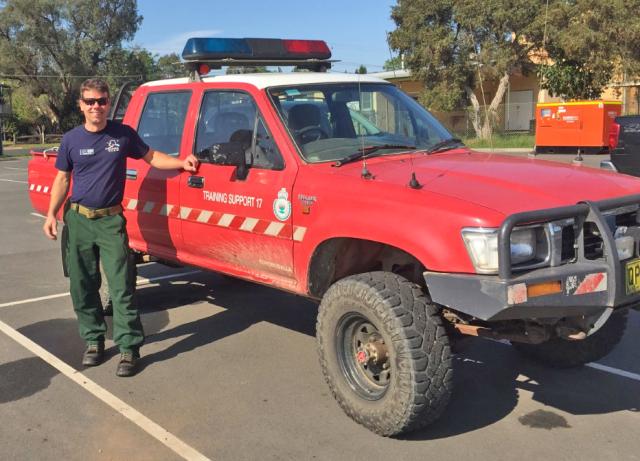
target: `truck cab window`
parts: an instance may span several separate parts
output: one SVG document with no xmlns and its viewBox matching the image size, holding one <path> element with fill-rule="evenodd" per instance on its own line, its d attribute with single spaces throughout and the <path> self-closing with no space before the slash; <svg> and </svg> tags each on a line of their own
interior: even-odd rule
<svg viewBox="0 0 640 461">
<path fill-rule="evenodd" d="M 232 91 L 210 91 L 205 94 L 201 107 L 195 142 L 195 154 L 202 162 L 226 164 L 225 154 L 239 150 L 244 151 L 247 160 L 247 164 L 254 168 L 273 169 L 282 169 L 284 165 L 282 158 L 273 139 L 257 109 L 255 102 L 248 93 Z M 253 142 L 255 135 L 255 146 Z"/>
<path fill-rule="evenodd" d="M 187 110 L 191 95 L 191 91 L 183 91 L 179 92 L 152 93 L 148 95 L 138 126 L 138 132 L 142 139 L 153 149 L 172 155 L 178 156 Z"/>
</svg>

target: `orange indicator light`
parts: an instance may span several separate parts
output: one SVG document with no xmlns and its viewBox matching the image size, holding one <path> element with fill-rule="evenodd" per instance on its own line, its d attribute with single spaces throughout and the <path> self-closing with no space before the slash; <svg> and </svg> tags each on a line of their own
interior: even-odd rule
<svg viewBox="0 0 640 461">
<path fill-rule="evenodd" d="M 527 298 L 536 297 L 545 295 L 561 293 L 562 291 L 562 284 L 560 280 L 556 280 L 558 281 L 554 281 L 532 284 L 527 286 Z"/>
</svg>

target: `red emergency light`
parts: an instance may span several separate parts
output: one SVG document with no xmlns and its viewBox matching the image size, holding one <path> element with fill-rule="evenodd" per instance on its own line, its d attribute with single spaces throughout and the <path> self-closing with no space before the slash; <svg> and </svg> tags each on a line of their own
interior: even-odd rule
<svg viewBox="0 0 640 461">
<path fill-rule="evenodd" d="M 189 38 L 182 53 L 182 57 L 186 62 L 187 67 L 200 73 L 200 67 L 204 62 L 212 68 L 218 68 L 222 66 L 253 66 L 283 66 L 288 65 L 311 68 L 317 70 L 327 70 L 330 66 L 331 52 L 325 41 L 317 40 L 300 40 L 257 38 Z"/>
</svg>

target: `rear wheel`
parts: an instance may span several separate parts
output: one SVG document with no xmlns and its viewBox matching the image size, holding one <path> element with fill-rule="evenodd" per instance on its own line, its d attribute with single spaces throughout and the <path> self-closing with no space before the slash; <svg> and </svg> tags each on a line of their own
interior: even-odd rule
<svg viewBox="0 0 640 461">
<path fill-rule="evenodd" d="M 411 431 L 425 426 L 436 420 L 444 410 L 450 398 L 452 385 L 452 370 L 449 340 L 436 306 L 432 305 L 419 286 L 395 274 L 383 272 L 372 272 L 349 277 L 337 282 L 328 290 L 321 303 L 318 316 L 317 333 L 321 366 L 326 380 L 334 396 L 344 411 L 354 420 L 380 435 L 389 436 Z"/>
<path fill-rule="evenodd" d="M 620 341 L 625 331 L 628 317 L 628 310 L 615 311 L 609 316 L 607 311 L 602 315 L 608 317 L 601 326 L 595 321 L 597 328 L 583 340 L 571 340 L 555 337 L 541 344 L 512 343 L 515 348 L 524 355 L 539 363 L 556 368 L 568 368 L 577 367 L 598 360 L 611 352 Z"/>
</svg>

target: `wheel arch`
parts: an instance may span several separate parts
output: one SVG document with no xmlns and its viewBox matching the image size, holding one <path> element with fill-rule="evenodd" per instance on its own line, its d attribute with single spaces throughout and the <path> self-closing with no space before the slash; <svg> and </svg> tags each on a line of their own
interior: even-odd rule
<svg viewBox="0 0 640 461">
<path fill-rule="evenodd" d="M 354 274 L 379 270 L 398 274 L 426 288 L 423 273 L 427 267 L 417 258 L 408 252 L 396 246 L 382 242 L 352 237 L 334 237 L 323 241 L 316 247 L 312 254 L 308 265 L 307 288 L 308 292 L 312 297 L 321 298 L 327 290 L 335 281 Z"/>
</svg>

